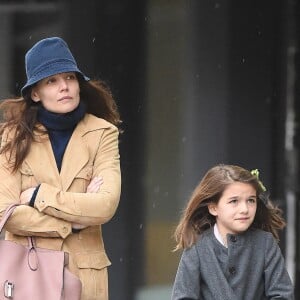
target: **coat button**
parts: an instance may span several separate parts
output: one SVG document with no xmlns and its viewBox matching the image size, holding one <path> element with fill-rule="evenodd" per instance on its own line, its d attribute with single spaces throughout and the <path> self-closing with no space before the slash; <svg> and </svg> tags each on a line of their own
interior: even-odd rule
<svg viewBox="0 0 300 300">
<path fill-rule="evenodd" d="M 235 267 L 230 267 L 229 269 L 229 273 L 232 275 L 233 275 L 237 272 L 236 271 Z"/>
<path fill-rule="evenodd" d="M 232 242 L 236 242 L 237 241 L 237 237 L 235 236 L 230 236 L 230 241 Z"/>
</svg>

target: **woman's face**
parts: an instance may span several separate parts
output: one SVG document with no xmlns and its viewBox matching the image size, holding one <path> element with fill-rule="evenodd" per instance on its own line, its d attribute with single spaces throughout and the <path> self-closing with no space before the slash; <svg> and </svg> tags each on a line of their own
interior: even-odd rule
<svg viewBox="0 0 300 300">
<path fill-rule="evenodd" d="M 216 217 L 216 221 L 219 231 L 224 239 L 226 240 L 226 234 L 235 234 L 243 232 L 247 230 L 253 222 L 255 217 L 257 207 L 257 203 L 256 190 L 251 184 L 239 182 L 234 182 L 227 186 L 217 204 L 210 204 L 208 208 L 210 213 Z"/>
<path fill-rule="evenodd" d="M 65 73 L 61 73 L 45 78 L 40 81 L 32 88 L 31 95 L 32 100 L 36 102 L 41 102 L 45 109 L 51 112 L 64 114 L 72 111 L 78 106 L 80 99 L 79 91 L 80 93 L 79 83 L 77 78 L 75 72 L 69 72 Z"/>
</svg>

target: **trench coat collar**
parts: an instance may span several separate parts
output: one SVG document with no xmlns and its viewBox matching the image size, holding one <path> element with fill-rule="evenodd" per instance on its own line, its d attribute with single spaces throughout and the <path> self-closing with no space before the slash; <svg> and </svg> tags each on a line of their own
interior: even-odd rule
<svg viewBox="0 0 300 300">
<path fill-rule="evenodd" d="M 92 115 L 86 114 L 82 121 L 79 122 L 72 135 L 65 151 L 60 174 L 58 171 L 54 155 L 50 141 L 48 137 L 42 137 L 38 140 L 32 143 L 30 151 L 24 162 L 28 164 L 38 183 L 46 182 L 65 191 L 67 191 L 73 180 L 81 169 L 88 163 L 90 154 L 87 143 L 84 137 L 88 132 L 97 130 L 109 127 L 109 123 L 102 119 L 96 117 Z"/>
</svg>

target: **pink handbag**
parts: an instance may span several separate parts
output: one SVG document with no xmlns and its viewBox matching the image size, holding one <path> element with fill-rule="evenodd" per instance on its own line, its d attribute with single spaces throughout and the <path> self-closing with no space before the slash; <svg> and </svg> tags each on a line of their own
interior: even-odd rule
<svg viewBox="0 0 300 300">
<path fill-rule="evenodd" d="M 35 247 L 33 237 L 28 237 L 29 245 L 25 246 L 12 241 L 0 240 L 0 255 L 1 259 L 0 268 L 0 300 L 8 299 L 21 300 L 80 300 L 81 294 L 81 281 L 67 269 L 68 259 L 68 254 L 62 251 L 53 250 Z M 0 223 L 0 232 L 1 232 L 7 220 L 13 212 L 15 208 L 19 204 L 15 204 L 8 207 L 5 212 Z"/>
</svg>

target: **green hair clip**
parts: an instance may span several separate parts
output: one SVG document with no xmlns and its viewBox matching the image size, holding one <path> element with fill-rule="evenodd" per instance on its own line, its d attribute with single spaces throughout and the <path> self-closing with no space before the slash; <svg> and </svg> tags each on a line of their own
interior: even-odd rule
<svg viewBox="0 0 300 300">
<path fill-rule="evenodd" d="M 259 178 L 259 171 L 258 169 L 254 169 L 253 171 L 252 169 L 250 173 L 257 178 L 258 182 L 260 186 L 264 193 L 266 190 L 266 188 L 263 184 Z"/>
</svg>

